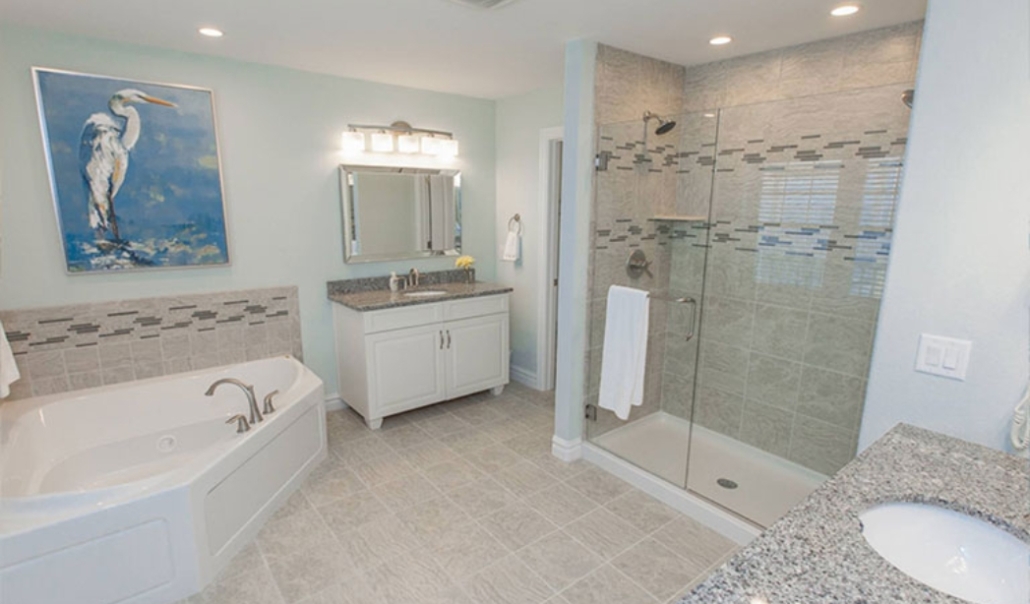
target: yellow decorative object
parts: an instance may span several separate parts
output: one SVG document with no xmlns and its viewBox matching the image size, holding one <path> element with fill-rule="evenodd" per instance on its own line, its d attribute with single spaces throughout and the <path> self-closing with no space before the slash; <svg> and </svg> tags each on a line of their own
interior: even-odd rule
<svg viewBox="0 0 1030 604">
<path fill-rule="evenodd" d="M 458 268 L 466 269 L 466 270 L 470 269 L 475 262 L 475 258 L 471 256 L 467 255 L 459 256 L 455 261 L 455 266 Z"/>
</svg>

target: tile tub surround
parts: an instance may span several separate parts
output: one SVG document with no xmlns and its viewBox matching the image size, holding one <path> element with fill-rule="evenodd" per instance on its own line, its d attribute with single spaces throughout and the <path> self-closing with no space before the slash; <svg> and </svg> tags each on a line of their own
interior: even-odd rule
<svg viewBox="0 0 1030 604">
<path fill-rule="evenodd" d="M 81 304 L 55 307 L 0 311 L 0 315 L 23 377 L 12 385 L 12 399 L 45 395 L 166 375 L 288 354 L 303 359 L 297 287 L 272 288 Z"/>
<path fill-rule="evenodd" d="M 361 418 L 348 409 L 327 413 L 330 456 L 293 498 L 269 521 L 257 538 L 206 591 L 186 600 L 184 604 L 390 604 L 413 602 L 452 604 L 666 604 L 675 601 L 737 547 L 730 541 L 585 462 L 563 463 L 549 454 L 553 422 L 553 393 L 543 393 L 512 383 L 500 397 L 477 395 L 386 418 L 381 431 L 367 431 Z"/>
<path fill-rule="evenodd" d="M 967 513 L 992 523 L 1026 541 L 1030 541 L 1030 495 L 1025 488 L 1030 478 L 1026 460 L 991 449 L 906 425 L 899 425 L 860 455 L 801 504 L 739 552 L 682 600 L 682 604 L 739 603 L 762 597 L 767 602 L 914 602 L 958 604 L 959 600 L 925 586 L 888 564 L 863 540 L 858 515 L 867 508 L 880 503 L 903 501 L 928 503 Z"/>
<path fill-rule="evenodd" d="M 330 281 L 330 292 L 328 297 L 332 301 L 358 311 L 370 311 L 459 299 L 501 294 L 513 291 L 512 287 L 483 282 L 469 284 L 462 282 L 447 282 L 432 284 L 423 283 L 417 288 L 393 292 L 388 289 L 368 290 L 349 293 L 333 293 Z M 436 296 L 418 297 L 404 296 L 405 292 L 419 291 L 421 290 L 446 291 L 446 294 Z"/>
</svg>

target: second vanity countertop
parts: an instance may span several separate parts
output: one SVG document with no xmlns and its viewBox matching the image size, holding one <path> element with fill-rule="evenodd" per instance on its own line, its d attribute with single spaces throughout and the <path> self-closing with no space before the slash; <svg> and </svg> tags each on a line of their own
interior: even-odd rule
<svg viewBox="0 0 1030 604">
<path fill-rule="evenodd" d="M 485 282 L 478 281 L 471 284 L 463 283 L 432 283 L 408 290 L 402 289 L 396 292 L 381 289 L 348 293 L 328 293 L 329 300 L 358 311 L 371 311 L 413 305 L 434 303 L 458 299 L 502 294 L 514 291 L 511 287 Z M 418 291 L 445 291 L 444 295 L 421 297 L 406 296 L 403 294 Z"/>
<path fill-rule="evenodd" d="M 697 604 L 766 602 L 770 604 L 908 602 L 954 604 L 966 602 L 930 588 L 901 572 L 872 549 L 863 537 L 858 514 L 877 504 L 898 501 L 934 504 L 982 518 L 1026 540 L 1030 534 L 1030 471 L 1026 460 L 991 449 L 903 424 L 894 428 L 775 524 L 743 548 L 681 600 L 679 604 Z"/>
</svg>

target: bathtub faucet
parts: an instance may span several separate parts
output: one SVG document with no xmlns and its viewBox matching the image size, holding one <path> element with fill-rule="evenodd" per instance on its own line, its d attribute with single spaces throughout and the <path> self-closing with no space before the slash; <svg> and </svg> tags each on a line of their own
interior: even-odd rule
<svg viewBox="0 0 1030 604">
<path fill-rule="evenodd" d="M 229 384 L 234 385 L 243 390 L 247 397 L 250 409 L 250 413 L 249 424 L 252 426 L 264 420 L 258 406 L 253 387 L 233 378 L 224 378 L 216 381 L 212 384 L 205 393 L 206 396 L 213 396 L 217 388 L 224 384 Z"/>
</svg>

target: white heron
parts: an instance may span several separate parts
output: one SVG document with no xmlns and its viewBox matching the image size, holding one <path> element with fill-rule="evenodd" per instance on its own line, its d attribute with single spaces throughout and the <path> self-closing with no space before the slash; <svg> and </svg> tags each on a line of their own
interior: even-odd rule
<svg viewBox="0 0 1030 604">
<path fill-rule="evenodd" d="M 111 113 L 125 120 L 123 126 L 106 113 L 96 112 L 88 118 L 83 127 L 80 151 L 80 166 L 88 189 L 89 203 L 89 220 L 98 240 L 108 231 L 116 242 L 120 240 L 114 207 L 114 199 L 123 183 L 128 166 L 129 154 L 140 138 L 141 126 L 139 112 L 129 104 L 143 102 L 175 108 L 174 103 L 157 98 L 135 89 L 123 89 L 113 95 L 108 104 Z"/>
</svg>

